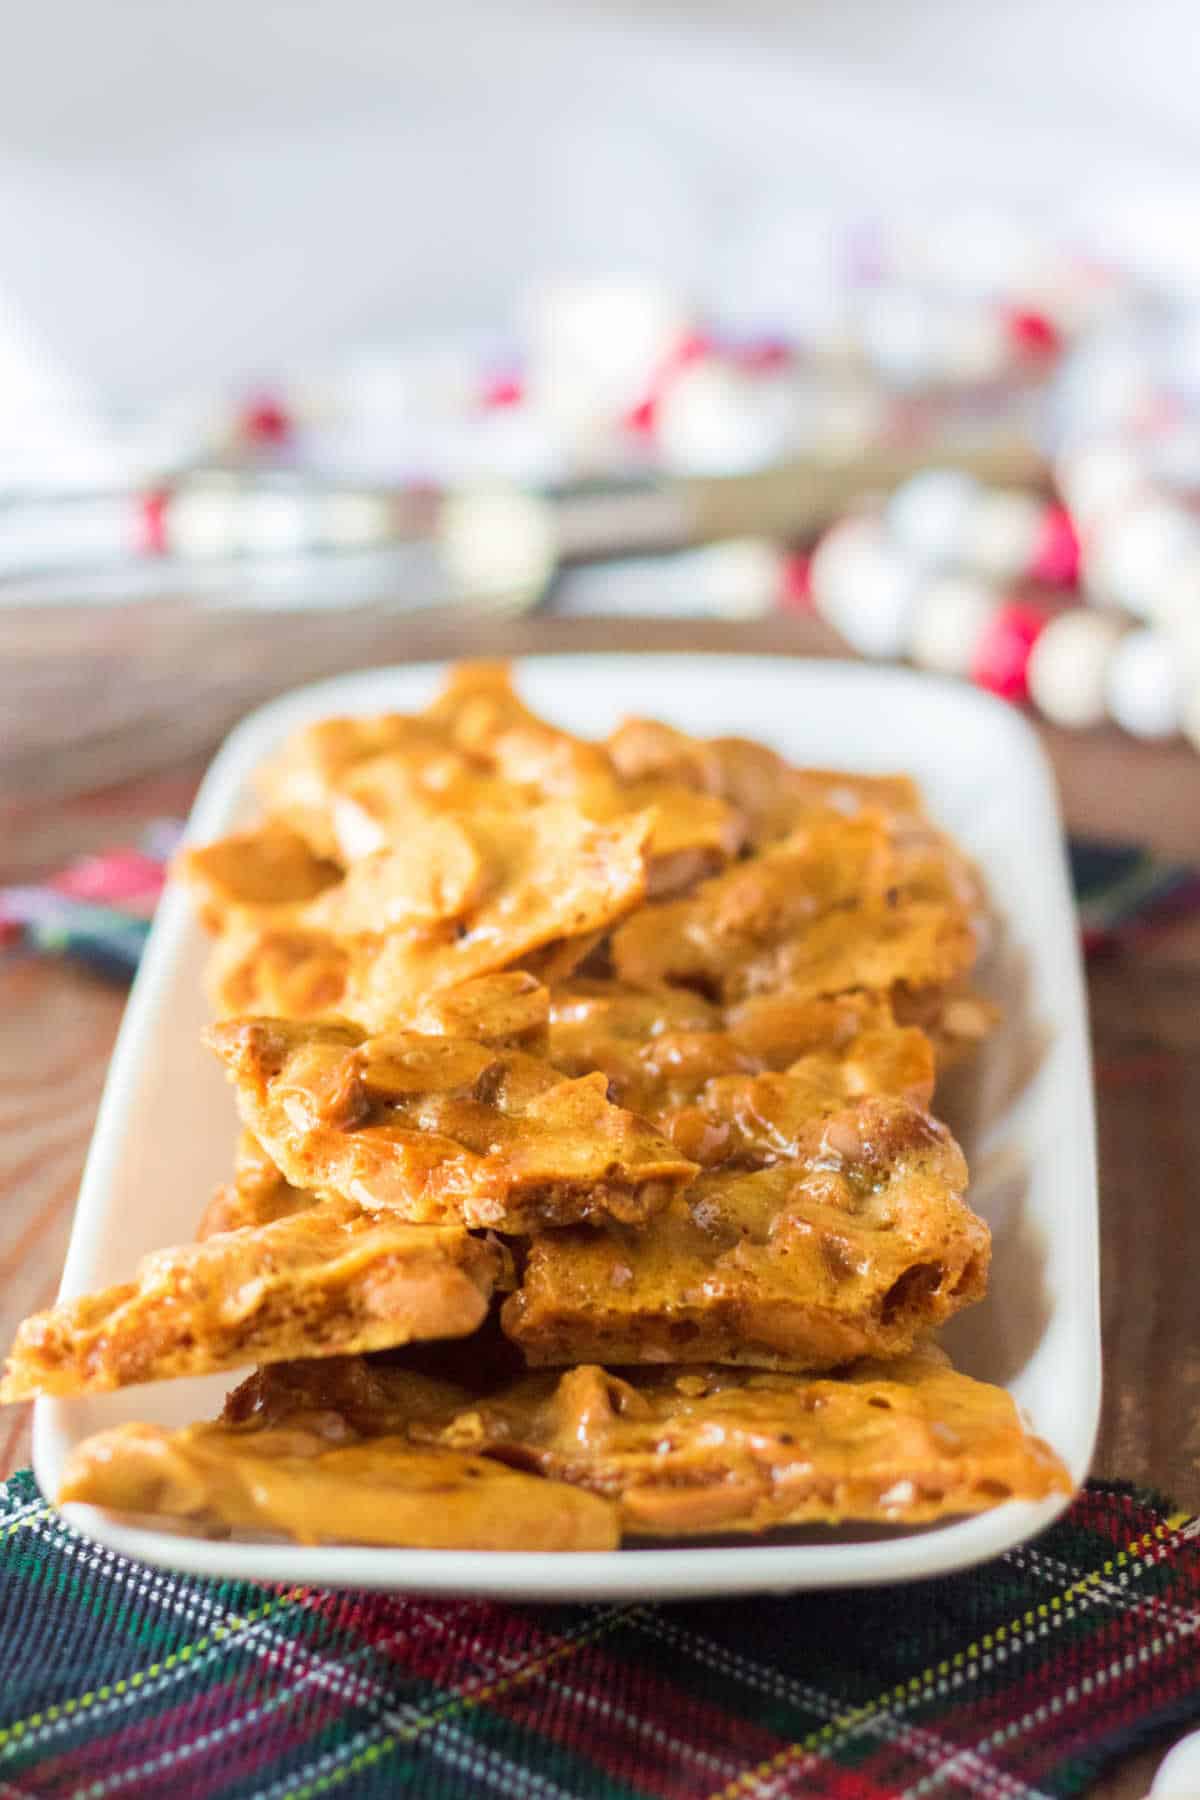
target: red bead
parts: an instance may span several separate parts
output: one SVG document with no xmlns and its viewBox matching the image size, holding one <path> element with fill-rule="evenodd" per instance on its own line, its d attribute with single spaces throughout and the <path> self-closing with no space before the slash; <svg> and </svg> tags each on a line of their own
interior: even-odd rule
<svg viewBox="0 0 1200 1800">
<path fill-rule="evenodd" d="M 658 402 L 656 397 L 648 397 L 628 412 L 623 419 L 624 429 L 635 436 L 653 437 L 657 424 Z"/>
<path fill-rule="evenodd" d="M 283 404 L 267 394 L 249 401 L 242 410 L 238 423 L 238 433 L 243 440 L 256 445 L 280 445 L 292 436 L 293 421 Z"/>
<path fill-rule="evenodd" d="M 1020 307 L 1008 309 L 1006 316 L 1007 329 L 1014 343 L 1024 352 L 1037 357 L 1047 357 L 1057 354 L 1062 347 L 1061 335 L 1056 325 L 1047 315 L 1035 310 Z"/>
<path fill-rule="evenodd" d="M 664 393 L 674 376 L 690 365 L 711 355 L 715 347 L 713 340 L 704 333 L 694 332 L 683 335 L 663 358 L 651 376 L 648 391 L 643 399 L 626 413 L 622 422 L 626 431 L 644 438 L 653 437 L 657 427 L 659 406 Z"/>
<path fill-rule="evenodd" d="M 521 405 L 525 398 L 524 384 L 519 376 L 510 373 L 498 375 L 485 379 L 480 394 L 480 405 L 487 410 L 501 409 Z"/>
<path fill-rule="evenodd" d="M 1029 579 L 1047 585 L 1066 588 L 1077 586 L 1080 566 L 1080 541 L 1070 515 L 1062 505 L 1050 504 L 1046 508 L 1027 572 Z"/>
<path fill-rule="evenodd" d="M 784 610 L 811 613 L 815 611 L 811 579 L 812 556 L 802 553 L 793 553 L 784 558 L 776 597 L 777 605 Z"/>
<path fill-rule="evenodd" d="M 767 373 L 789 366 L 793 360 L 794 348 L 784 339 L 765 338 L 736 347 L 732 353 L 733 359 L 741 369 L 751 373 Z"/>
<path fill-rule="evenodd" d="M 1048 620 L 1047 614 L 1029 605 L 1019 602 L 1010 602 L 999 607 L 986 624 L 973 656 L 969 672 L 972 682 L 1007 700 L 1021 703 L 1028 698 L 1027 671 L 1032 648 Z"/>
<path fill-rule="evenodd" d="M 136 536 L 138 553 L 151 556 L 166 554 L 168 549 L 166 526 L 166 511 L 170 496 L 168 489 L 149 490 L 141 496 L 138 507 Z"/>
<path fill-rule="evenodd" d="M 658 377 L 658 386 L 672 374 L 694 362 L 702 360 L 712 354 L 715 347 L 712 337 L 702 332 L 692 332 L 684 335 L 666 357 Z"/>
</svg>

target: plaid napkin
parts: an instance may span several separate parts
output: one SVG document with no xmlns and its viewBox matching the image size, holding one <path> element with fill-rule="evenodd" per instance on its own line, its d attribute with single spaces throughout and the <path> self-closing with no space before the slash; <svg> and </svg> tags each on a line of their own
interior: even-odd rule
<svg viewBox="0 0 1200 1800">
<path fill-rule="evenodd" d="M 201 1581 L 154 1571 L 80 1539 L 43 1501 L 30 1475 L 18 1474 L 0 1494 L 0 1794 L 33 1797 L 170 1796 L 170 1800 L 304 1800 L 415 1795 L 427 1800 L 777 1800 L 800 1795 L 852 1800 L 974 1795 L 1009 1800 L 1079 1794 L 1116 1759 L 1200 1716 L 1200 1522 L 1172 1514 L 1152 1494 L 1095 1482 L 1039 1540 L 975 1571 L 906 1587 L 674 1605 L 530 1606 Z"/>
</svg>

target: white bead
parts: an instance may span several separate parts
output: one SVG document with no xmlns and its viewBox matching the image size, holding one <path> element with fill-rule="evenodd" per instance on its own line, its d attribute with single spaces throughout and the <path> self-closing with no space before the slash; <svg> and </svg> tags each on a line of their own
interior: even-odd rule
<svg viewBox="0 0 1200 1800">
<path fill-rule="evenodd" d="M 1085 608 L 1074 608 L 1054 620 L 1042 631 L 1031 653 L 1027 674 L 1030 695 L 1035 707 L 1054 723 L 1079 729 L 1101 723 L 1105 715 L 1107 665 L 1125 626 L 1117 617 Z"/>
<path fill-rule="evenodd" d="M 1103 602 L 1121 605 L 1141 617 L 1153 609 L 1154 596 L 1166 580 L 1172 567 L 1200 542 L 1200 532 L 1190 511 L 1182 503 L 1148 492 L 1098 520 L 1084 541 L 1083 576 L 1088 593 Z"/>
<path fill-rule="evenodd" d="M 971 577 L 947 575 L 922 585 L 916 597 L 910 629 L 909 652 L 911 659 L 922 667 L 947 675 L 967 676 L 985 628 L 1001 603 L 994 590 Z"/>
<path fill-rule="evenodd" d="M 643 399 L 665 358 L 690 327 L 687 313 L 673 294 L 653 281 L 616 277 L 589 279 L 565 279 L 545 285 L 531 295 L 525 309 L 529 357 L 528 394 L 551 417 L 575 429 L 596 418 L 618 418 Z"/>
<path fill-rule="evenodd" d="M 558 554 L 553 509 L 537 495 L 510 487 L 471 489 L 449 496 L 443 504 L 437 528 L 441 557 L 449 576 L 466 594 L 506 599 L 539 595 L 553 574 Z"/>
<path fill-rule="evenodd" d="M 963 562 L 975 571 L 1002 581 L 1012 580 L 1026 573 L 1033 559 L 1045 512 L 1044 503 L 1031 495 L 1014 490 L 992 489 L 983 491 L 968 523 L 963 550 Z"/>
<path fill-rule="evenodd" d="M 908 641 L 912 611 L 918 583 L 915 570 L 887 540 L 875 521 L 855 521 L 834 529 L 815 553 L 811 574 L 814 598 L 820 612 L 854 650 L 868 657 L 893 658 L 903 654 Z M 874 531 L 860 528 L 875 523 Z"/>
<path fill-rule="evenodd" d="M 394 534 L 392 505 L 386 495 L 365 490 L 337 490 L 322 497 L 320 511 L 320 539 L 323 544 L 338 548 L 359 548 L 388 542 Z"/>
<path fill-rule="evenodd" d="M 1169 636 L 1161 630 L 1142 628 L 1126 633 L 1113 652 L 1107 668 L 1106 696 L 1108 711 L 1115 722 L 1131 734 L 1148 740 L 1173 737 L 1180 728 L 1182 702 L 1181 659 Z"/>
<path fill-rule="evenodd" d="M 886 535 L 880 518 L 876 514 L 863 513 L 846 516 L 823 534 L 816 546 L 810 563 L 809 580 L 816 611 L 824 615 L 852 596 L 854 585 L 862 571 L 870 567 Z"/>
<path fill-rule="evenodd" d="M 1118 440 L 1087 440 L 1064 451 L 1057 460 L 1055 471 L 1057 486 L 1065 504 L 1079 528 L 1085 531 L 1097 519 L 1132 494 L 1143 480 L 1141 461 L 1126 443 Z"/>
<path fill-rule="evenodd" d="M 888 527 L 907 554 L 933 566 L 945 566 L 957 560 L 969 531 L 972 516 L 981 499 L 980 484 L 964 472 L 942 469 L 929 469 L 901 484 L 889 500 L 885 515 Z"/>
<path fill-rule="evenodd" d="M 1002 316 L 993 307 L 973 301 L 954 309 L 944 321 L 939 348 L 939 372 L 945 380 L 964 384 L 992 380 L 1002 375 L 1012 359 L 1012 349 Z"/>
<path fill-rule="evenodd" d="M 236 503 L 239 516 L 238 533 L 241 548 L 255 555 L 285 555 L 311 548 L 321 503 L 320 496 L 267 490 L 260 493 L 245 493 Z"/>
<path fill-rule="evenodd" d="M 910 288 L 887 285 L 870 294 L 864 303 L 859 322 L 860 337 L 867 357 L 891 383 L 904 387 L 920 386 L 937 374 L 939 332 L 935 310 L 926 296 Z"/>
<path fill-rule="evenodd" d="M 657 437 L 661 453 L 670 468 L 695 473 L 731 473 L 756 468 L 781 455 L 798 428 L 799 397 L 792 377 L 747 374 L 727 360 L 714 357 L 695 362 L 667 380 L 658 408 Z"/>
<path fill-rule="evenodd" d="M 240 546 L 236 495 L 231 485 L 218 484 L 183 487 L 171 494 L 165 506 L 163 526 L 166 545 L 171 553 L 190 558 L 222 558 L 234 554 Z"/>
<path fill-rule="evenodd" d="M 1146 613 L 1156 622 L 1175 628 L 1189 629 L 1200 624 L 1200 544 L 1188 549 L 1168 570 L 1162 579 L 1146 596 Z"/>
</svg>

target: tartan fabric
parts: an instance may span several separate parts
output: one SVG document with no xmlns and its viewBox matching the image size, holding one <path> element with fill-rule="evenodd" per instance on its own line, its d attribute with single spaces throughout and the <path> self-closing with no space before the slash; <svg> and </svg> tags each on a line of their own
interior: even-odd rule
<svg viewBox="0 0 1200 1800">
<path fill-rule="evenodd" d="M 1200 1522 L 1172 1514 L 1155 1495 L 1094 1482 L 1039 1540 L 976 1570 L 907 1587 L 717 1602 L 550 1607 L 213 1583 L 148 1569 L 81 1539 L 46 1505 L 28 1473 L 12 1478 L 0 1498 L 0 1795 L 30 1797 L 170 1796 L 172 1800 L 312 1800 L 316 1797 L 551 1800 L 778 1800 L 797 1795 L 876 1800 L 882 1797 L 1078 1795 L 1115 1759 L 1200 1715 Z"/>
</svg>

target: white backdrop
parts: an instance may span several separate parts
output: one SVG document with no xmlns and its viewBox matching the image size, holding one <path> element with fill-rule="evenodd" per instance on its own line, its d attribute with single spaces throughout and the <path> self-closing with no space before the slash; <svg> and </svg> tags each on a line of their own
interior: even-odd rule
<svg viewBox="0 0 1200 1800">
<path fill-rule="evenodd" d="M 1200 7 L 1182 0 L 843 0 L 829 7 L 778 0 L 683 0 L 587 6 L 522 0 L 440 0 L 436 7 L 354 0 L 1 0 L 7 50 L 0 60 L 0 410 L 30 410 L 51 392 L 140 402 L 181 386 L 254 373 L 411 327 L 497 322 L 528 275 L 567 268 L 655 267 L 731 309 L 776 310 L 821 262 L 826 221 L 851 211 L 989 204 L 1059 220 L 1153 266 L 1200 279 L 1200 112 L 1195 93 Z"/>
</svg>

